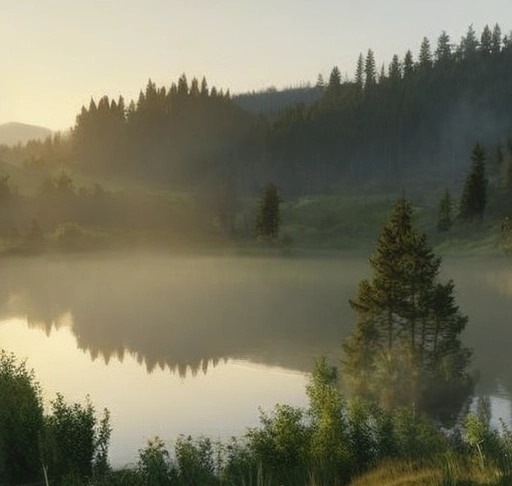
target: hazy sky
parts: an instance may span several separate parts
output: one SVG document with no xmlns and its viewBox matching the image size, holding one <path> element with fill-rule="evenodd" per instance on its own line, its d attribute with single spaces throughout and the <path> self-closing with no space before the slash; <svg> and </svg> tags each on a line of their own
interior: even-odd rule
<svg viewBox="0 0 512 486">
<path fill-rule="evenodd" d="M 504 31 L 512 29 L 512 0 L 192 0 L 0 0 L 0 122 L 17 121 L 43 125 L 53 129 L 66 129 L 72 125 L 81 106 L 92 97 L 124 95 L 127 100 L 136 97 L 149 78 L 167 86 L 184 72 L 190 77 L 205 75 L 210 84 L 237 92 L 274 86 L 281 87 L 315 81 L 320 71 L 327 77 L 333 65 L 338 65 L 342 73 L 352 76 L 358 54 L 370 47 L 375 51 L 378 64 L 387 63 L 395 52 L 402 55 L 409 46 L 416 55 L 423 36 L 428 36 L 434 44 L 441 30 L 446 30 L 457 43 L 472 23 L 479 34 L 485 24 L 499 23 Z"/>
</svg>

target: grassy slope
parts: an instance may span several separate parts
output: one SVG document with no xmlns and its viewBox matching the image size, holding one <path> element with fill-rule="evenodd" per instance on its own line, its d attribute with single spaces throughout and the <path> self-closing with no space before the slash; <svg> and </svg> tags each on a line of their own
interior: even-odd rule
<svg viewBox="0 0 512 486">
<path fill-rule="evenodd" d="M 282 208 L 283 224 L 281 234 L 291 236 L 297 248 L 344 250 L 359 250 L 363 253 L 370 253 L 374 247 L 382 226 L 391 212 L 391 208 L 399 195 L 393 194 L 377 194 L 366 196 L 314 196 L 284 203 Z M 480 223 L 470 225 L 456 224 L 449 232 L 440 234 L 436 231 L 437 209 L 434 204 L 426 204 L 420 200 L 413 203 L 415 211 L 415 221 L 419 229 L 427 234 L 429 241 L 440 254 L 447 255 L 491 255 L 501 253 L 498 243 L 499 221 L 489 218 Z"/>
<path fill-rule="evenodd" d="M 450 458 L 441 458 L 438 463 L 424 465 L 413 462 L 390 462 L 373 469 L 351 482 L 349 486 L 467 486 L 475 486 L 479 485 L 496 486 L 508 484 L 493 467 L 483 469 L 462 459 Z"/>
</svg>

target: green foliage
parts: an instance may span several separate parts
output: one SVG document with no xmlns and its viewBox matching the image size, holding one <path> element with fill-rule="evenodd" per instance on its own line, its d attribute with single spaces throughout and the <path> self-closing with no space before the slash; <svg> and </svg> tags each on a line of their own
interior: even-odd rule
<svg viewBox="0 0 512 486">
<path fill-rule="evenodd" d="M 149 441 L 146 447 L 139 451 L 138 472 L 143 485 L 146 486 L 166 486 L 173 484 L 173 469 L 171 465 L 169 453 L 165 446 L 165 444 L 160 438 L 156 437 L 155 439 Z"/>
<path fill-rule="evenodd" d="M 40 440 L 43 423 L 43 411 L 40 387 L 36 381 L 33 372 L 27 369 L 25 362 L 18 362 L 15 357 L 4 350 L 0 350 L 0 484 L 5 485 L 29 483 L 39 481 L 42 473 L 40 459 Z"/>
<path fill-rule="evenodd" d="M 257 236 L 266 240 L 274 240 L 278 237 L 281 220 L 279 206 L 281 202 L 281 198 L 278 187 L 274 183 L 269 183 L 265 188 L 262 196 L 259 202 L 256 218 L 256 230 Z"/>
<path fill-rule="evenodd" d="M 463 221 L 470 222 L 476 219 L 482 220 L 487 201 L 487 182 L 485 166 L 486 156 L 484 149 L 478 142 L 474 148 L 471 155 L 472 163 L 472 167 L 470 172 L 466 179 L 460 202 L 459 212 L 459 216 Z"/>
<path fill-rule="evenodd" d="M 328 365 L 325 357 L 316 362 L 314 370 L 307 385 L 306 390 L 309 400 L 309 413 L 311 420 L 311 436 L 309 450 L 314 478 L 321 484 L 335 484 L 339 478 L 349 479 L 352 467 L 351 447 L 346 412 L 346 405 L 338 389 L 337 369 Z"/>
<path fill-rule="evenodd" d="M 465 441 L 472 454 L 478 458 L 478 461 L 482 469 L 498 462 L 502 467 L 509 462 L 503 460 L 510 454 L 509 443 L 510 436 L 505 427 L 501 436 L 497 430 L 491 427 L 491 405 L 488 397 L 479 397 L 477 402 L 476 411 L 470 413 L 465 417 L 464 426 Z"/>
<path fill-rule="evenodd" d="M 431 458 L 446 450 L 448 445 L 439 428 L 440 427 L 425 415 L 417 412 L 414 408 L 399 408 L 392 414 L 394 439 L 397 449 L 397 453 L 398 457 L 405 458 L 413 460 L 419 458 L 423 460 Z"/>
<path fill-rule="evenodd" d="M 181 484 L 193 486 L 205 486 L 217 484 L 217 475 L 219 468 L 215 462 L 216 456 L 214 446 L 209 438 L 201 438 L 194 440 L 191 436 L 185 437 L 181 436 L 176 442 L 175 447 L 175 454 L 179 480 Z"/>
<path fill-rule="evenodd" d="M 350 302 L 357 315 L 356 327 L 345 343 L 344 367 L 347 380 L 357 394 L 373 399 L 390 408 L 400 405 L 412 405 L 440 416 L 456 414 L 470 387 L 471 382 L 467 373 L 470 353 L 460 342 L 460 336 L 468 319 L 460 313 L 454 301 L 454 288 L 452 283 L 442 284 L 437 282 L 441 261 L 428 246 L 425 236 L 412 227 L 412 209 L 409 203 L 403 199 L 397 202 L 391 217 L 382 230 L 374 256 L 369 260 L 374 272 L 372 280 L 363 280 L 359 285 L 356 298 Z"/>
<path fill-rule="evenodd" d="M 44 447 L 43 462 L 47 468 L 49 477 L 56 479 L 64 484 L 74 478 L 79 481 L 93 478 L 93 471 L 100 475 L 105 474 L 108 470 L 107 456 L 111 430 L 108 411 L 104 410 L 104 416 L 98 424 L 94 408 L 88 398 L 84 405 L 79 403 L 67 404 L 61 394 L 57 394 L 56 398 L 51 404 L 51 414 L 45 417 Z"/>
<path fill-rule="evenodd" d="M 304 420 L 304 411 L 287 405 L 277 405 L 271 415 L 261 412 L 260 417 L 261 427 L 249 429 L 246 434 L 247 446 L 256 464 L 261 464 L 264 470 L 271 476 L 272 480 L 278 483 L 289 483 L 295 479 L 304 477 L 306 471 L 308 444 L 308 430 Z"/>
</svg>

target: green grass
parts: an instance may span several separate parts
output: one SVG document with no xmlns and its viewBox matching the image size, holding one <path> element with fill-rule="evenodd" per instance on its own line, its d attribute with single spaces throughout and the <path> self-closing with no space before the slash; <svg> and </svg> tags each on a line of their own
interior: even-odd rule
<svg viewBox="0 0 512 486">
<path fill-rule="evenodd" d="M 426 463 L 406 461 L 391 461 L 383 464 L 373 469 L 351 482 L 349 486 L 485 486 L 497 486 L 508 484 L 496 469 L 492 467 L 483 470 L 477 465 L 464 458 L 450 457 L 443 457 L 431 463 Z"/>
</svg>

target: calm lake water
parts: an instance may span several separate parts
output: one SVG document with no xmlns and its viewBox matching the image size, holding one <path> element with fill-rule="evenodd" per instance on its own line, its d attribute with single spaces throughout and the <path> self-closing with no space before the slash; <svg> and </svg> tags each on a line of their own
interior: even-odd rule
<svg viewBox="0 0 512 486">
<path fill-rule="evenodd" d="M 110 408 L 114 430 L 111 445 L 111 462 L 117 466 L 134 462 L 139 448 L 156 435 L 171 443 L 179 434 L 204 435 L 216 438 L 242 434 L 246 427 L 258 424 L 258 406 L 269 411 L 276 402 L 305 406 L 305 384 L 315 358 L 325 354 L 335 362 L 341 357 L 341 342 L 351 329 L 355 318 L 348 305 L 359 281 L 371 273 L 365 259 L 331 258 L 183 257 L 137 253 L 114 256 L 48 257 L 3 260 L 0 287 L 0 347 L 27 359 L 43 388 L 47 404 L 59 390 L 69 400 L 82 401 L 88 394 L 97 409 Z M 512 260 L 498 259 L 445 259 L 442 278 L 454 278 L 459 306 L 470 318 L 464 341 L 474 348 L 474 365 L 480 375 L 477 393 L 491 395 L 494 415 L 510 422 L 512 382 Z"/>
</svg>

